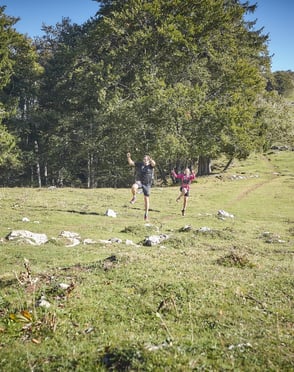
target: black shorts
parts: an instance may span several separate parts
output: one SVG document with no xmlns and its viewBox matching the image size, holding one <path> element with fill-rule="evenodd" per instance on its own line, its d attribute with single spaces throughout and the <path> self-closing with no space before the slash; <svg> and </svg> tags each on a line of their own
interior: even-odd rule
<svg viewBox="0 0 294 372">
<path fill-rule="evenodd" d="M 150 193 L 151 185 L 146 185 L 141 183 L 141 181 L 136 181 L 135 183 L 137 184 L 139 189 L 142 189 L 144 196 L 150 196 Z"/>
<path fill-rule="evenodd" d="M 149 185 L 142 185 L 142 188 L 144 196 L 150 196 L 150 192 L 151 186 Z"/>
<path fill-rule="evenodd" d="M 189 191 L 190 191 L 188 188 L 184 196 L 189 197 Z M 180 191 L 182 192 L 182 190 L 186 187 L 180 187 Z"/>
</svg>

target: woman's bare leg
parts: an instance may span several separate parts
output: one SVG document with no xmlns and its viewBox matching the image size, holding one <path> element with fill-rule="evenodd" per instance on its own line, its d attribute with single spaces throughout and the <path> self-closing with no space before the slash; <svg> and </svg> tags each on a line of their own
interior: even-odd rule
<svg viewBox="0 0 294 372">
<path fill-rule="evenodd" d="M 183 205 L 182 214 L 184 217 L 185 213 L 187 207 L 188 197 L 186 196 L 184 196 L 184 200 Z"/>
<path fill-rule="evenodd" d="M 176 201 L 178 202 L 183 195 L 184 197 L 187 191 L 185 188 L 183 189 L 182 190 L 180 194 L 177 198 Z"/>
</svg>

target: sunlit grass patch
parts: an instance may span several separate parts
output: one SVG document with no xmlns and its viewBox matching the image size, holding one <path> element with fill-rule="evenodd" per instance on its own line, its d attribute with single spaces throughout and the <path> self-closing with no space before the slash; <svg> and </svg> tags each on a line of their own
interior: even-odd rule
<svg viewBox="0 0 294 372">
<path fill-rule="evenodd" d="M 139 197 L 134 207 L 129 204 L 129 190 L 96 189 L 92 190 L 72 189 L 1 189 L 0 260 L 0 370 L 28 370 L 52 371 L 155 370 L 255 370 L 290 370 L 293 366 L 293 231 L 292 224 L 294 217 L 291 207 L 292 177 L 287 170 L 293 158 L 293 153 L 269 154 L 271 160 L 256 155 L 245 161 L 236 161 L 222 179 L 214 176 L 201 178 L 193 184 L 186 215 L 181 216 L 181 207 L 175 201 L 179 187 L 152 188 L 150 222 L 143 222 L 143 198 Z M 14 229 L 24 229 L 48 235 L 49 243 L 36 246 L 6 240 L 5 236 Z M 59 236 L 62 231 L 71 231 L 81 236 L 81 244 L 70 247 Z M 144 246 L 145 237 L 163 234 L 167 238 L 159 244 Z M 233 214 L 234 218 L 218 219 L 219 208 Z M 105 216 L 107 207 L 117 212 L 116 219 Z M 273 171 L 278 173 L 282 168 L 284 176 L 272 176 Z M 235 174 L 243 174 L 245 178 L 230 178 Z M 260 176 L 255 178 L 249 177 L 256 172 Z M 24 222 L 22 217 L 28 217 L 29 221 Z"/>
</svg>

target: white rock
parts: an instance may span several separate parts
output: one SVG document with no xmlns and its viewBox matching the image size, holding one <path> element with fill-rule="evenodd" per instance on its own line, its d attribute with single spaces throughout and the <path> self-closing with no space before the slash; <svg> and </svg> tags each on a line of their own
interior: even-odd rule
<svg viewBox="0 0 294 372">
<path fill-rule="evenodd" d="M 205 226 L 198 229 L 200 230 L 197 231 L 202 232 L 210 232 L 211 230 L 211 228 Z"/>
<path fill-rule="evenodd" d="M 159 244 L 163 241 L 169 238 L 169 236 L 164 234 L 160 234 L 162 235 L 153 235 L 146 238 L 143 245 L 148 246 L 153 246 Z"/>
<path fill-rule="evenodd" d="M 136 245 L 132 240 L 126 239 L 125 244 L 128 245 Z"/>
<path fill-rule="evenodd" d="M 68 284 L 64 283 L 60 283 L 59 286 L 61 289 L 65 290 L 69 288 L 71 286 Z"/>
<path fill-rule="evenodd" d="M 64 238 L 68 240 L 69 244 L 66 244 L 66 247 L 73 247 L 79 245 L 81 242 L 81 238 L 79 234 L 74 232 L 66 231 L 62 231 L 59 236 L 60 237 Z"/>
<path fill-rule="evenodd" d="M 80 238 L 80 235 L 78 233 L 67 231 L 62 231 L 60 234 L 61 237 L 68 238 Z"/>
<path fill-rule="evenodd" d="M 108 239 L 112 242 L 110 243 L 116 243 L 121 244 L 122 242 L 122 240 L 118 238 L 114 237 L 115 238 Z"/>
<path fill-rule="evenodd" d="M 49 308 L 51 305 L 46 299 L 44 296 L 40 296 L 42 297 L 36 302 L 36 306 L 39 307 Z"/>
<path fill-rule="evenodd" d="M 30 244 L 35 245 L 39 245 L 44 244 L 48 241 L 48 237 L 44 234 L 35 233 L 25 230 L 12 230 L 6 237 L 7 240 L 22 240 Z"/>
<path fill-rule="evenodd" d="M 107 209 L 107 211 L 105 213 L 106 216 L 111 217 L 115 217 L 113 218 L 117 217 L 116 211 L 115 213 L 112 209 Z"/>
<path fill-rule="evenodd" d="M 86 245 L 88 245 L 98 243 L 94 240 L 89 238 L 87 238 L 83 240 L 83 244 Z"/>
<path fill-rule="evenodd" d="M 234 215 L 227 212 L 223 210 L 219 210 L 217 214 L 219 218 L 234 218 Z"/>
<path fill-rule="evenodd" d="M 67 246 L 65 247 L 73 247 L 78 245 L 82 242 L 78 239 L 76 238 L 70 238 L 68 239 L 70 243 L 65 245 Z"/>
</svg>

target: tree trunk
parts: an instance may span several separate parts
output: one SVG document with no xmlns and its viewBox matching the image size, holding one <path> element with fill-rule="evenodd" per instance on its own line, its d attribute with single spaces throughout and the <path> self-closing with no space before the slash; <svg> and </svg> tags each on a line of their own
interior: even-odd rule
<svg viewBox="0 0 294 372">
<path fill-rule="evenodd" d="M 38 183 L 39 188 L 41 188 L 42 187 L 41 176 L 40 164 L 39 155 L 39 150 L 38 143 L 39 142 L 35 141 L 35 145 L 36 161 L 36 169 L 37 173 Z"/>
<path fill-rule="evenodd" d="M 197 175 L 200 176 L 207 175 L 211 174 L 211 158 L 207 156 L 199 156 L 198 163 L 198 170 Z"/>
<path fill-rule="evenodd" d="M 47 187 L 48 183 L 48 171 L 47 164 L 46 162 L 44 169 L 44 174 L 45 184 Z"/>
<path fill-rule="evenodd" d="M 163 168 L 162 168 L 158 163 L 157 168 L 159 172 L 159 176 L 162 181 L 163 186 L 164 185 L 167 185 L 167 175 Z"/>
<path fill-rule="evenodd" d="M 93 167 L 94 161 L 94 157 L 92 152 L 88 152 L 87 167 L 87 186 L 89 189 L 94 187 L 95 180 L 94 169 L 94 165 Z"/>
<path fill-rule="evenodd" d="M 91 187 L 91 171 L 92 173 L 91 167 L 92 169 L 91 158 L 90 153 L 88 153 L 87 166 L 87 188 L 90 189 Z"/>
<path fill-rule="evenodd" d="M 232 157 L 231 157 L 226 165 L 223 170 L 224 173 L 227 169 L 228 169 L 232 162 L 234 158 Z"/>
</svg>

